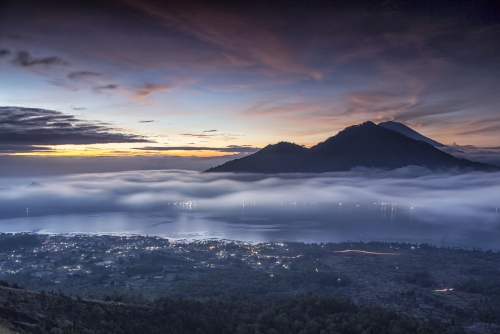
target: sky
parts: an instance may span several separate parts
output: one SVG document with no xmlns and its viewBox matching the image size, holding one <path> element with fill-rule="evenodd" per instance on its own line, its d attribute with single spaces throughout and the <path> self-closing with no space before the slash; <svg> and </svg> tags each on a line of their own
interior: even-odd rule
<svg viewBox="0 0 500 334">
<path fill-rule="evenodd" d="M 365 122 L 398 121 L 441 143 L 466 147 L 484 152 L 500 146 L 500 6 L 497 1 L 459 1 L 449 2 L 419 1 L 348 1 L 255 1 L 244 3 L 215 1 L 26 1 L 0 0 L 0 161 L 24 164 L 26 156 L 42 161 L 48 156 L 76 167 L 82 157 L 91 171 L 119 170 L 123 160 L 150 170 L 158 167 L 200 169 L 251 153 L 271 143 L 287 141 L 309 146 L 322 141 L 348 126 Z M 98 159 L 104 157 L 117 157 L 114 161 Z"/>
</svg>

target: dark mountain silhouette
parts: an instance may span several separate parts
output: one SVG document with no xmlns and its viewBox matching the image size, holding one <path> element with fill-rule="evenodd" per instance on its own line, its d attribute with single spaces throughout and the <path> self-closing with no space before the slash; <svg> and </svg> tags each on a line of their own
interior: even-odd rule
<svg viewBox="0 0 500 334">
<path fill-rule="evenodd" d="M 249 156 L 227 162 L 219 166 L 208 169 L 206 172 L 242 172 L 265 173 L 294 173 L 309 172 L 316 173 L 336 171 L 347 171 L 355 167 L 370 167 L 392 169 L 413 165 L 423 166 L 435 170 L 449 169 L 491 171 L 500 171 L 500 167 L 479 163 L 457 158 L 438 149 L 426 142 L 413 139 L 400 133 L 375 124 L 370 121 L 359 125 L 348 127 L 334 136 L 308 149 L 292 143 L 283 142 L 267 146 L 261 150 Z"/>
<path fill-rule="evenodd" d="M 243 158 L 230 161 L 217 167 L 211 168 L 205 172 L 246 172 L 269 173 L 291 173 L 300 171 L 308 168 L 307 156 L 309 151 L 307 148 L 292 143 L 284 142 L 280 142 L 276 144 L 269 145 L 257 152 L 249 156 Z"/>
<path fill-rule="evenodd" d="M 431 139 L 421 134 L 407 126 L 401 123 L 392 121 L 383 122 L 378 124 L 378 125 L 391 130 L 398 132 L 407 136 L 413 139 L 423 141 L 428 143 L 436 147 L 442 147 L 447 146 Z"/>
</svg>

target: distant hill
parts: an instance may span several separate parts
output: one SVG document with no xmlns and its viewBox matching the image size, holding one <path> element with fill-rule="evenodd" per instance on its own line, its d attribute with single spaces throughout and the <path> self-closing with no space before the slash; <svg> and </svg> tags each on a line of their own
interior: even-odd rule
<svg viewBox="0 0 500 334">
<path fill-rule="evenodd" d="M 366 122 L 362 124 L 349 127 L 340 132 L 336 135 L 308 149 L 292 143 L 282 142 L 268 146 L 249 156 L 227 162 L 219 166 L 208 169 L 206 172 L 241 172 L 264 173 L 318 173 L 336 171 L 347 171 L 355 167 L 370 167 L 392 169 L 413 165 L 423 166 L 434 170 L 451 169 L 489 171 L 500 171 L 500 167 L 457 158 L 438 149 L 427 142 L 413 139 L 396 131 L 377 125 L 372 122 Z"/>
<path fill-rule="evenodd" d="M 401 123 L 392 121 L 383 122 L 378 124 L 378 125 L 391 130 L 398 132 L 407 136 L 413 139 L 423 141 L 428 143 L 436 147 L 442 147 L 446 146 L 421 134 L 407 126 Z"/>
</svg>

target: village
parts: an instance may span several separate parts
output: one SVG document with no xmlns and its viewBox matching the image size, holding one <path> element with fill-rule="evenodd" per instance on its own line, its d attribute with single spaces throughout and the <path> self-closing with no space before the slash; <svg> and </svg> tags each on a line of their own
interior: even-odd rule
<svg viewBox="0 0 500 334">
<path fill-rule="evenodd" d="M 358 305 L 376 305 L 418 318 L 449 322 L 464 322 L 473 326 L 482 326 L 481 318 L 486 310 L 496 306 L 498 290 L 488 292 L 474 286 L 498 285 L 499 253 L 477 249 L 447 248 L 424 244 L 373 242 L 367 243 L 348 241 L 340 243 L 312 244 L 279 241 L 257 244 L 215 239 L 192 241 L 168 239 L 154 236 L 82 235 L 45 235 L 22 233 L 1 235 L 0 280 L 19 285 L 27 290 L 44 291 L 104 300 L 130 297 L 132 302 L 170 296 L 188 298 L 226 298 L 233 287 L 249 298 L 251 294 L 264 298 L 311 292 L 338 295 L 352 300 Z M 245 293 L 245 286 L 252 292 Z M 220 289 L 227 291 L 222 295 Z"/>
</svg>

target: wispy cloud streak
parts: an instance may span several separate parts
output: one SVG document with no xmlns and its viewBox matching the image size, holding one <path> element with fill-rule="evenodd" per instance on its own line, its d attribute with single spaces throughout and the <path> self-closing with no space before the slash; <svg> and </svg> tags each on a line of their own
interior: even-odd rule
<svg viewBox="0 0 500 334">
<path fill-rule="evenodd" d="M 42 57 L 32 57 L 28 51 L 18 51 L 13 60 L 11 61 L 15 64 L 24 67 L 30 67 L 38 65 L 43 65 L 47 66 L 54 65 L 68 65 L 68 62 L 56 56 Z"/>
</svg>

